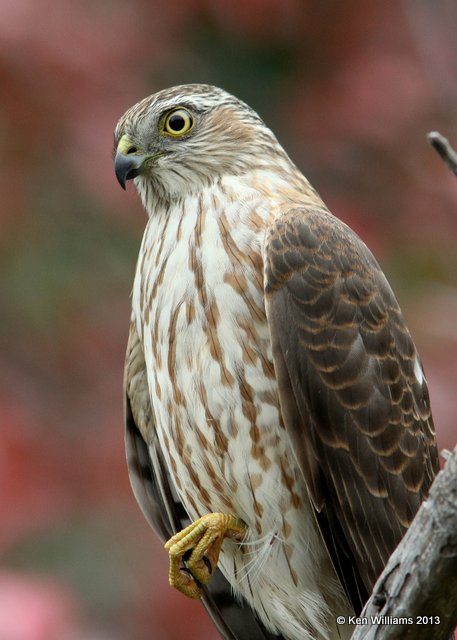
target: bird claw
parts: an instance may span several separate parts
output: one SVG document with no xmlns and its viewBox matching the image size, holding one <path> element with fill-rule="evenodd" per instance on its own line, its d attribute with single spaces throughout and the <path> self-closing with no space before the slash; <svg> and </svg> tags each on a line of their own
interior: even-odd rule
<svg viewBox="0 0 457 640">
<path fill-rule="evenodd" d="M 169 584 L 190 598 L 200 598 L 202 594 L 202 586 L 208 584 L 216 570 L 220 551 L 224 538 L 229 538 L 241 540 L 245 537 L 247 530 L 246 524 L 234 515 L 221 513 L 210 513 L 200 518 L 181 531 L 176 534 L 166 542 L 165 547 L 169 554 L 170 561 L 169 570 Z"/>
</svg>

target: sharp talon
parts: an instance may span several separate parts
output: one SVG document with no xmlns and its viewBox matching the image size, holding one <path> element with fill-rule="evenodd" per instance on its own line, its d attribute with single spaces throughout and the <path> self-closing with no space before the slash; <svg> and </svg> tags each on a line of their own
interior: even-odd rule
<svg viewBox="0 0 457 640">
<path fill-rule="evenodd" d="M 220 513 L 211 513 L 199 519 L 171 538 L 165 545 L 170 557 L 169 580 L 170 584 L 189 597 L 198 598 L 202 596 L 202 585 L 208 584 L 215 572 L 223 540 L 227 537 L 241 541 L 246 535 L 247 527 L 242 520 L 233 515 Z"/>
<path fill-rule="evenodd" d="M 209 574 L 212 574 L 212 566 L 210 561 L 207 556 L 203 556 L 203 558 L 202 559 L 207 569 Z"/>
</svg>

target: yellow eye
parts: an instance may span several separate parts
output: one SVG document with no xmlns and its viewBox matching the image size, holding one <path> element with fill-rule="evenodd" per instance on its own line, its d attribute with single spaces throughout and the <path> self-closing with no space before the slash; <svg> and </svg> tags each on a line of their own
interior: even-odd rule
<svg viewBox="0 0 457 640">
<path fill-rule="evenodd" d="M 164 133 L 174 136 L 181 136 L 188 132 L 193 127 L 193 118 L 189 111 L 183 108 L 179 108 L 167 114 L 164 120 L 163 129 Z"/>
</svg>

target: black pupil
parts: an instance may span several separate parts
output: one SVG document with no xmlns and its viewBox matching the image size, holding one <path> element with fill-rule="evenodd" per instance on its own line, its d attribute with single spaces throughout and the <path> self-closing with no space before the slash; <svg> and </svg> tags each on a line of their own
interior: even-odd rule
<svg viewBox="0 0 457 640">
<path fill-rule="evenodd" d="M 178 114 L 173 114 L 175 115 L 170 116 L 168 123 L 169 128 L 173 131 L 178 132 L 182 131 L 185 128 L 186 124 L 184 117 Z"/>
</svg>

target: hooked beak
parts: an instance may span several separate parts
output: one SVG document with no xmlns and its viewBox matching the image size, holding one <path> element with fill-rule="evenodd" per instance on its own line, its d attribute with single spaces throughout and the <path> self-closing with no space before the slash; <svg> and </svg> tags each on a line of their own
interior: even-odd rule
<svg viewBox="0 0 457 640">
<path fill-rule="evenodd" d="M 126 181 L 134 178 L 142 173 L 144 162 L 150 157 L 144 154 L 138 153 L 137 149 L 129 139 L 124 135 L 119 142 L 116 153 L 114 162 L 115 174 L 120 185 L 125 190 Z"/>
</svg>

